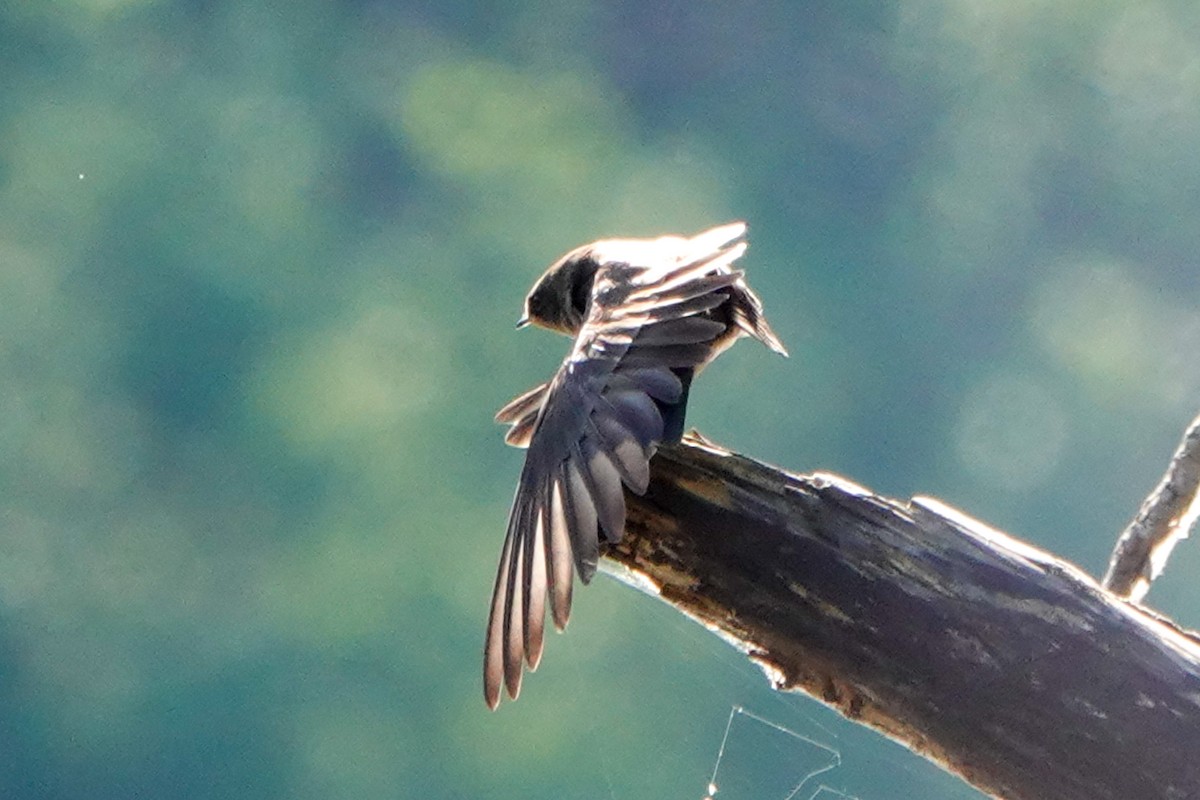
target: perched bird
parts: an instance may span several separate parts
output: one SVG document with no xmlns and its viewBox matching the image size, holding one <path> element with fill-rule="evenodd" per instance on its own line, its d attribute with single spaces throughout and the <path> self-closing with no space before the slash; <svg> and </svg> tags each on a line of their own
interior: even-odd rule
<svg viewBox="0 0 1200 800">
<path fill-rule="evenodd" d="M 535 670 L 542 656 L 546 598 L 555 626 L 561 631 L 569 620 L 574 572 L 587 584 L 597 569 L 600 540 L 619 541 L 626 521 L 623 487 L 642 495 L 649 483 L 649 461 L 659 444 L 677 442 L 682 435 L 688 394 L 694 375 L 741 336 L 750 335 L 781 355 L 787 353 L 764 318 L 761 303 L 732 264 L 745 252 L 745 223 L 734 222 L 693 236 L 602 240 L 573 250 L 552 264 L 527 296 L 519 328 L 530 323 L 574 336 L 574 345 L 552 380 L 518 396 L 496 413 L 496 421 L 511 426 L 505 441 L 528 450 L 511 509 L 492 599 L 484 652 L 484 695 L 489 708 L 498 706 L 502 682 L 513 700 L 519 695 L 524 663 Z"/>
</svg>

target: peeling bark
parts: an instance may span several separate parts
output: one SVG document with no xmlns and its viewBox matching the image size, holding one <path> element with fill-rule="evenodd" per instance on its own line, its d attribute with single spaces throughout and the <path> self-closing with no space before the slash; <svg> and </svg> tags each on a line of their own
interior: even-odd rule
<svg viewBox="0 0 1200 800">
<path fill-rule="evenodd" d="M 1072 565 L 989 528 L 931 499 L 894 502 L 832 475 L 797 476 L 693 440 L 661 451 L 652 462 L 652 486 L 643 498 L 628 496 L 627 536 L 606 555 L 657 587 L 663 599 L 740 645 L 780 689 L 804 691 L 909 746 L 992 795 L 1012 800 L 1200 798 L 1200 643 L 1168 621 L 1116 597 Z"/>
</svg>

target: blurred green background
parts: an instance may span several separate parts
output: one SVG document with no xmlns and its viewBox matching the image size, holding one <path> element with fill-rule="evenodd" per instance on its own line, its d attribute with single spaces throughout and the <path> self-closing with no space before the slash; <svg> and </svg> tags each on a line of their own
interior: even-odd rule
<svg viewBox="0 0 1200 800">
<path fill-rule="evenodd" d="M 24 798 L 701 798 L 732 706 L 743 705 L 783 729 L 735 718 L 718 798 L 780 798 L 828 757 L 799 736 L 840 752 L 841 765 L 818 779 L 860 799 L 976 797 L 962 783 L 802 697 L 773 697 L 755 668 L 704 630 L 605 576 L 578 594 L 570 635 L 553 638 L 521 701 L 487 714 L 479 688 L 482 624 L 521 453 L 505 447 L 491 412 L 554 370 L 568 342 L 545 332 L 513 332 L 527 286 L 561 251 L 601 236 L 685 233 L 739 217 L 752 223 L 746 266 L 792 359 L 743 342 L 702 376 L 688 421 L 722 444 L 796 470 L 834 470 L 889 495 L 931 494 L 1100 574 L 1118 531 L 1156 479 L 1200 400 L 1200 12 L 1195 2 L 896 0 L 892 2 L 342 2 L 239 0 L 45 0 L 0 4 L 0 797 Z M 1186 542 L 1149 601 L 1188 624 L 1200 624 L 1200 548 Z"/>
</svg>

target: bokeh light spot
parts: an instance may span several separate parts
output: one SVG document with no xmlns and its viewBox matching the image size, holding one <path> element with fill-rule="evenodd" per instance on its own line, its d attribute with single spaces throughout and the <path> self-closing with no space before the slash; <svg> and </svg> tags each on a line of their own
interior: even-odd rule
<svg viewBox="0 0 1200 800">
<path fill-rule="evenodd" d="M 960 409 L 954 433 L 954 441 L 960 463 L 980 481 L 1011 491 L 1031 490 L 1045 484 L 1057 466 L 1068 432 L 1066 414 L 1060 403 L 1044 383 L 1029 376 L 999 372 L 985 377 L 969 392 Z"/>
</svg>

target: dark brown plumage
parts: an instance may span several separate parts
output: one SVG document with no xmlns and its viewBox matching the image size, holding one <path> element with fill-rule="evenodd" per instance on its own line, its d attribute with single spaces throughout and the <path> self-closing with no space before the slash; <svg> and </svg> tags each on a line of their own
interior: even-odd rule
<svg viewBox="0 0 1200 800">
<path fill-rule="evenodd" d="M 492 599 L 484 651 L 484 695 L 489 708 L 498 706 L 502 683 L 514 700 L 518 696 L 524 665 L 535 670 L 542 655 L 546 599 L 556 628 L 563 629 L 569 617 L 574 573 L 586 584 L 597 570 L 600 539 L 619 541 L 625 522 L 624 486 L 639 495 L 648 488 L 650 459 L 659 444 L 678 441 L 682 434 L 688 394 L 694 375 L 742 335 L 752 336 L 783 355 L 787 353 L 764 318 L 761 303 L 732 264 L 745 252 L 745 224 L 737 221 L 687 238 L 669 236 L 656 239 L 602 240 L 572 251 L 553 263 L 527 296 L 523 321 L 572 335 L 575 344 L 552 380 L 517 397 L 496 414 L 497 421 L 511 426 L 505 441 L 528 450 L 512 506 Z"/>
</svg>

